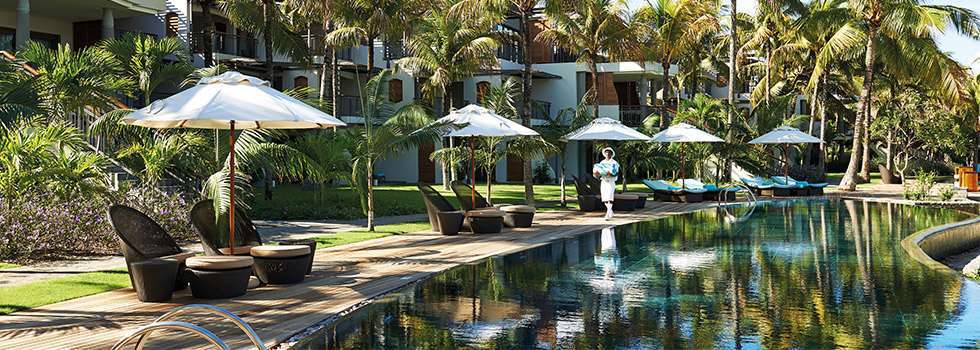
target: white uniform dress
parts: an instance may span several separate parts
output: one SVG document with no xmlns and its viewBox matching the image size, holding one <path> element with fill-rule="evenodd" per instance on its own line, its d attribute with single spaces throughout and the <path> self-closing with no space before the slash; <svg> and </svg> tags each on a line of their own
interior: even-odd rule
<svg viewBox="0 0 980 350">
<path fill-rule="evenodd" d="M 619 168 L 619 163 L 612 159 L 606 160 L 604 159 L 594 167 L 594 171 L 598 171 L 600 175 L 600 189 L 601 201 L 606 202 L 610 202 L 614 200 L 616 181 L 618 180 Z"/>
</svg>

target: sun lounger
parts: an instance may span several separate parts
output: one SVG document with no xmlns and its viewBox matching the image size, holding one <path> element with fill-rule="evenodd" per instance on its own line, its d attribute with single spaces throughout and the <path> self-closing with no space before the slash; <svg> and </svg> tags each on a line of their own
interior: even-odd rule
<svg viewBox="0 0 980 350">
<path fill-rule="evenodd" d="M 716 201 L 720 200 L 722 189 L 714 185 L 707 185 L 696 179 L 684 179 L 682 182 L 684 188 L 695 190 L 705 190 L 704 194 L 705 200 L 714 200 Z M 735 200 L 737 189 L 732 189 L 726 193 L 726 200 L 732 201 Z"/>
<path fill-rule="evenodd" d="M 581 211 L 595 211 L 602 210 L 603 206 L 599 195 L 595 193 L 578 179 L 574 174 L 572 177 L 577 192 L 577 196 L 579 203 L 579 207 Z"/>
<path fill-rule="evenodd" d="M 673 186 L 666 182 L 661 180 L 643 180 L 643 183 L 648 187 L 654 190 L 655 196 L 658 200 L 680 202 L 700 202 L 704 200 L 704 193 L 708 191 L 704 189 L 686 189 Z"/>
<path fill-rule="evenodd" d="M 781 185 L 767 181 L 760 177 L 755 177 L 747 178 L 743 177 L 739 179 L 757 195 L 772 196 L 791 196 L 794 186 Z"/>
<path fill-rule="evenodd" d="M 613 211 L 632 211 L 636 209 L 645 207 L 645 197 L 641 198 L 641 195 L 636 193 L 615 193 L 613 203 Z M 604 205 L 601 200 L 600 181 L 591 175 L 586 177 L 587 181 L 589 185 L 588 189 L 597 196 L 598 200 L 596 211 L 605 211 Z"/>
<path fill-rule="evenodd" d="M 467 214 L 470 219 L 471 225 L 475 217 L 490 217 L 490 215 L 485 213 L 474 213 L 480 211 L 498 211 L 503 213 L 503 224 L 509 227 L 530 227 L 536 210 L 535 206 L 504 204 L 500 204 L 492 206 L 487 203 L 486 199 L 476 192 L 468 185 L 459 181 L 453 181 L 451 186 L 461 207 Z"/>
<path fill-rule="evenodd" d="M 816 183 L 812 184 L 805 181 L 798 181 L 790 177 L 777 177 L 772 177 L 773 182 L 778 184 L 793 185 L 801 187 L 807 190 L 807 194 L 812 196 L 817 195 L 824 195 L 824 187 L 828 186 L 828 183 Z"/>
</svg>

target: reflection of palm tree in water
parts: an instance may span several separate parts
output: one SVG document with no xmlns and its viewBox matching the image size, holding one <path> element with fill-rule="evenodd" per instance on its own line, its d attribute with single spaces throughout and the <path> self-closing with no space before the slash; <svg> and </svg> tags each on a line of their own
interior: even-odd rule
<svg viewBox="0 0 980 350">
<path fill-rule="evenodd" d="M 872 347 L 878 347 L 877 326 L 877 313 L 878 307 L 876 297 L 874 279 L 871 275 L 870 266 L 870 218 L 869 207 L 863 203 L 864 213 L 863 218 L 859 216 L 854 201 L 846 201 L 845 205 L 849 214 L 854 232 L 855 253 L 863 288 L 864 297 L 868 299 L 868 322 L 869 332 L 871 336 Z"/>
</svg>

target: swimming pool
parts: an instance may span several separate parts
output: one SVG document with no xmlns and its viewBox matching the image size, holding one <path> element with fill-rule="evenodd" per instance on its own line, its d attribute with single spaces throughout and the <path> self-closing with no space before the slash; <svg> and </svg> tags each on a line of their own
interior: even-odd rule
<svg viewBox="0 0 980 350">
<path fill-rule="evenodd" d="M 743 220 L 734 220 L 715 209 L 605 229 L 556 241 L 449 270 L 366 305 L 295 344 L 294 349 L 429 348 L 788 348 L 898 348 L 947 347 L 980 348 L 980 284 L 955 275 L 925 267 L 901 250 L 901 240 L 916 231 L 969 218 L 966 214 L 942 209 L 849 201 L 793 201 L 762 204 Z"/>
</svg>

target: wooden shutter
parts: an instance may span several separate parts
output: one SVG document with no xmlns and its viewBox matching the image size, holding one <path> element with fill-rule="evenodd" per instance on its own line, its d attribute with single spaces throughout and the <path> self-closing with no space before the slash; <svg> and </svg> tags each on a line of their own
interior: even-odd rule
<svg viewBox="0 0 980 350">
<path fill-rule="evenodd" d="M 177 13 L 173 12 L 168 12 L 165 16 L 165 35 L 168 37 L 174 37 L 178 36 L 179 30 L 178 32 L 179 26 L 179 17 Z"/>
<path fill-rule="evenodd" d="M 477 103 L 482 105 L 484 103 L 485 97 L 490 87 L 490 83 L 486 81 L 481 81 L 476 84 L 477 99 Z"/>
<path fill-rule="evenodd" d="M 400 103 L 403 99 L 403 84 L 402 80 L 398 79 L 391 79 L 389 82 L 389 101 L 393 103 Z"/>
</svg>

